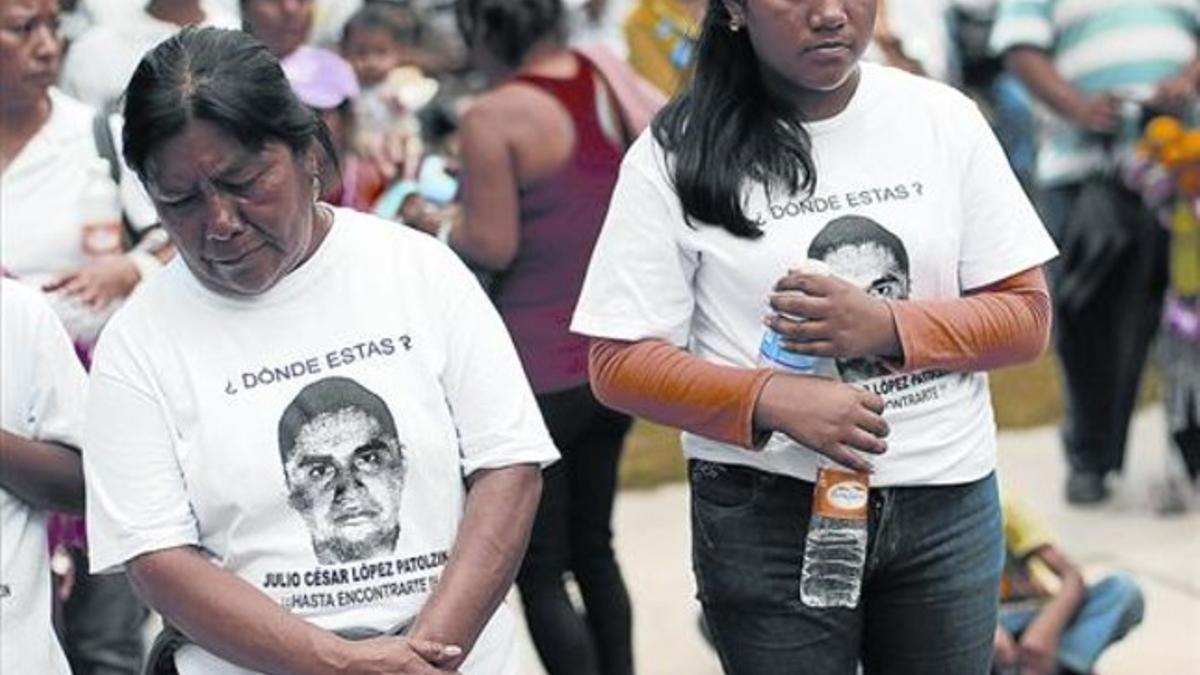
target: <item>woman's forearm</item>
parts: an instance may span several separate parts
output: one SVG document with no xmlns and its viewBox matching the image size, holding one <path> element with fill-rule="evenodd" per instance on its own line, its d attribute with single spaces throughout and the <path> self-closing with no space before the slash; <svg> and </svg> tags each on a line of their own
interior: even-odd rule
<svg viewBox="0 0 1200 675">
<path fill-rule="evenodd" d="M 1068 119 L 1077 119 L 1080 115 L 1080 109 L 1086 106 L 1086 97 L 1060 74 L 1049 54 L 1040 48 L 1028 46 L 1019 46 L 1009 51 L 1005 57 L 1005 65 L 1012 72 L 1026 85 L 1035 96 L 1058 114 Z"/>
<path fill-rule="evenodd" d="M 632 342 L 593 338 L 589 352 L 589 368 L 592 388 L 599 400 L 611 408 L 723 442 L 751 448 L 763 439 L 756 437 L 753 419 L 756 403 L 772 372 L 766 369 L 746 369 L 712 363 L 663 341 L 650 339 Z"/>
<path fill-rule="evenodd" d="M 206 650 L 226 660 L 263 673 L 314 674 L 339 672 L 345 664 L 339 653 L 341 639 L 291 614 L 255 588 L 235 575 L 218 567 L 192 547 L 180 547 L 143 554 L 128 565 L 129 578 L 141 597 L 165 619 Z"/>
<path fill-rule="evenodd" d="M 37 508 L 42 509 L 78 512 L 82 510 L 84 502 L 84 486 L 80 454 L 77 450 L 59 444 L 29 439 L 6 430 L 0 430 L 0 486 Z"/>
<path fill-rule="evenodd" d="M 421 611 L 408 634 L 411 637 L 461 647 L 464 653 L 457 662 L 449 661 L 444 665 L 457 666 L 465 656 L 511 587 L 526 549 L 541 493 L 541 469 L 535 464 L 523 464 L 497 469 L 482 469 L 470 475 L 465 512 L 447 565 L 435 590 Z"/>
<path fill-rule="evenodd" d="M 465 212 L 460 210 L 454 217 L 447 236 L 447 244 L 462 257 L 479 267 L 492 272 L 499 272 L 511 265 L 517 254 L 518 242 L 516 238 L 503 231 L 498 232 L 472 225 L 467 219 Z"/>
<path fill-rule="evenodd" d="M 1041 355 L 1049 340 L 1051 321 L 1051 301 L 1041 268 L 1033 268 L 963 297 L 946 300 L 912 300 L 890 301 L 904 356 L 902 370 L 937 368 L 965 371 L 981 371 L 1027 362 Z"/>
</svg>

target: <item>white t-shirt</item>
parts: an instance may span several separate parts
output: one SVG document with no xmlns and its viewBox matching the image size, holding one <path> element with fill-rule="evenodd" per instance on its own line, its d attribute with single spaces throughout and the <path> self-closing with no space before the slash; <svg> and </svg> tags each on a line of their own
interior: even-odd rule
<svg viewBox="0 0 1200 675">
<path fill-rule="evenodd" d="M 115 316 L 101 338 L 92 371 L 85 466 L 91 563 L 95 571 L 113 571 L 141 553 L 187 545 L 200 547 L 216 562 L 298 615 L 328 629 L 366 628 L 387 631 L 414 618 L 440 577 L 463 513 L 466 477 L 478 469 L 554 461 L 557 456 L 504 326 L 474 278 L 449 250 L 434 239 L 369 215 L 337 208 L 334 227 L 312 257 L 267 292 L 251 299 L 226 298 L 202 287 L 178 258 L 155 277 Z M 461 672 L 484 674 L 515 673 L 514 626 L 502 607 L 485 630 Z M 245 672 L 192 645 L 176 657 L 182 675 Z"/>
<path fill-rule="evenodd" d="M 131 3 L 129 7 L 110 16 L 105 16 L 70 45 L 64 61 L 60 82 L 65 91 L 90 105 L 102 107 L 122 96 L 138 64 L 144 55 L 159 43 L 180 31 L 179 25 L 157 19 Z M 206 18 L 198 25 L 235 29 L 242 27 L 237 16 L 223 12 L 220 6 L 202 1 L 201 6 Z"/>
<path fill-rule="evenodd" d="M 111 183 L 107 162 L 99 156 L 93 131 L 94 109 L 52 88 L 49 92 L 52 108 L 50 116 L 0 176 L 0 266 L 27 285 L 37 287 L 66 272 L 80 268 L 89 262 L 89 215 L 84 204 L 85 196 L 97 179 Z M 134 228 L 142 229 L 158 221 L 154 209 L 140 184 L 131 172 L 125 171 L 113 197 L 110 218 L 115 226 L 123 210 Z M 107 311 L 99 316 L 61 292 L 46 296 L 73 336 L 93 337 L 107 317 Z M 118 242 L 112 250 L 120 251 Z"/>
<path fill-rule="evenodd" d="M 0 377 L 0 427 L 26 438 L 79 447 L 85 406 L 86 377 L 68 338 L 54 314 L 37 293 L 9 279 L 0 279 L 0 367 L 4 376 Z M 0 673 L 51 673 L 67 675 L 71 672 L 51 624 L 51 586 L 45 512 L 36 509 L 0 486 Z"/>
<path fill-rule="evenodd" d="M 1043 263 L 1055 255 L 1054 246 L 1013 175 L 994 136 L 973 102 L 949 87 L 890 68 L 863 63 L 860 83 L 849 105 L 837 116 L 809 124 L 818 181 L 813 198 L 788 198 L 784 190 L 773 190 L 769 201 L 760 185 L 746 191 L 747 216 L 763 223 L 764 236 L 757 240 L 736 238 L 717 226 L 687 226 L 660 147 L 647 132 L 632 146 L 625 160 L 572 324 L 573 332 L 621 340 L 664 339 L 714 363 L 754 368 L 763 336 L 768 294 L 777 280 L 806 257 L 823 258 L 838 275 L 912 299 L 953 298 Z M 873 485 L 946 484 L 976 480 L 994 468 L 994 425 L 985 374 L 936 371 L 882 376 L 879 366 L 843 362 L 838 365 L 842 376 L 884 396 L 891 430 L 888 453 L 874 459 Z M 818 455 L 795 444 L 774 442 L 758 453 L 684 433 L 684 450 L 691 457 L 743 465 L 812 481 Z"/>
</svg>

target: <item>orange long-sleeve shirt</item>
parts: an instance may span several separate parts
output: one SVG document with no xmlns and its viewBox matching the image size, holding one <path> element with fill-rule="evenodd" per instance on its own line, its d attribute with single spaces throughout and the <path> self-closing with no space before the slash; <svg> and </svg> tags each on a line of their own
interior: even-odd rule
<svg viewBox="0 0 1200 675">
<path fill-rule="evenodd" d="M 590 344 L 589 365 L 592 386 L 598 398 L 607 406 L 720 441 L 752 449 L 761 439 L 752 421 L 759 394 L 775 371 L 767 369 L 749 369 L 713 364 L 661 340 L 624 341 L 597 339 Z M 914 300 L 890 301 L 904 360 L 894 366 L 903 372 L 937 367 L 955 370 L 987 370 L 1032 360 L 1045 350 L 1050 334 L 1051 302 L 1042 269 L 1035 267 L 962 297 L 944 300 Z"/>
</svg>

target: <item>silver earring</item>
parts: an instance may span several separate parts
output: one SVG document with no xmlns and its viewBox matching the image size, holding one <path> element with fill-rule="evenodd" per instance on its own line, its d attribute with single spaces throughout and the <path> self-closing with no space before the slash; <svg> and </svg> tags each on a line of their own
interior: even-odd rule
<svg viewBox="0 0 1200 675">
<path fill-rule="evenodd" d="M 312 181 L 313 199 L 315 203 L 320 198 L 321 194 L 321 184 L 319 176 L 315 173 L 312 177 Z"/>
<path fill-rule="evenodd" d="M 742 25 L 740 20 L 736 17 L 732 17 L 729 22 L 728 27 L 730 31 L 735 33 L 739 31 Z"/>
</svg>

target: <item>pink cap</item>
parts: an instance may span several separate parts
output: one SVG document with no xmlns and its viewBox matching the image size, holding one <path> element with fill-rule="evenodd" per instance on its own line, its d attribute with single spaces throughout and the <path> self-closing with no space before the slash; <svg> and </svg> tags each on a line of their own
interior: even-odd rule
<svg viewBox="0 0 1200 675">
<path fill-rule="evenodd" d="M 359 92 L 358 82 L 351 66 L 338 55 L 328 50 L 307 46 L 302 46 L 280 61 L 287 77 L 300 100 L 311 107 L 323 110 L 336 108 L 346 101 L 355 97 Z"/>
</svg>

